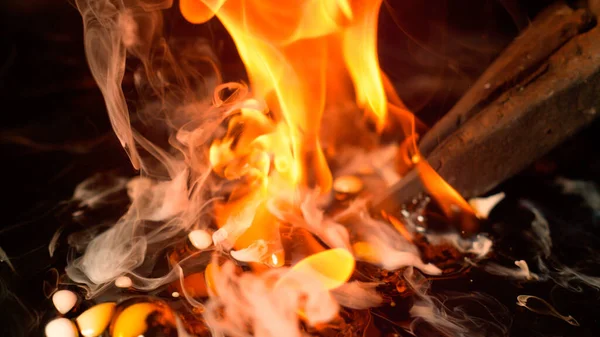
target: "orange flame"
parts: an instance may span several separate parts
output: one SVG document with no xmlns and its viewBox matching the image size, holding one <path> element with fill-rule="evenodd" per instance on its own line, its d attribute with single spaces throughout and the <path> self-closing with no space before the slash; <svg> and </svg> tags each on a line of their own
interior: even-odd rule
<svg viewBox="0 0 600 337">
<path fill-rule="evenodd" d="M 300 261 L 292 267 L 290 272 L 277 281 L 284 284 L 289 276 L 293 278 L 294 273 L 301 273 L 310 275 L 312 279 L 318 279 L 325 289 L 334 289 L 344 284 L 350 277 L 354 269 L 355 263 L 354 256 L 345 249 L 339 248 L 322 251 L 312 255 Z"/>
<path fill-rule="evenodd" d="M 268 253 L 262 256 L 262 261 L 276 266 L 283 258 L 275 220 L 266 210 L 266 203 L 273 194 L 293 191 L 301 186 L 317 188 L 324 194 L 331 189 L 332 177 L 320 145 L 321 120 L 326 106 L 341 105 L 354 97 L 356 102 L 373 120 L 379 131 L 384 127 L 388 106 L 376 50 L 376 31 L 380 1 L 316 0 L 291 0 L 283 2 L 272 0 L 182 0 L 179 7 L 183 15 L 191 23 L 202 23 L 215 16 L 219 18 L 234 39 L 239 53 L 248 71 L 254 98 L 244 102 L 242 109 L 230 118 L 226 137 L 214 142 L 210 149 L 210 159 L 215 171 L 227 179 L 246 179 L 247 185 L 234 191 L 228 202 L 217 209 L 217 222 L 238 249 L 248 248 L 262 239 L 268 247 Z"/>
<path fill-rule="evenodd" d="M 420 178 L 426 189 L 439 204 L 447 217 L 460 225 L 462 230 L 466 232 L 472 233 L 477 229 L 478 225 L 475 212 L 464 198 L 451 186 L 425 161 L 419 161 L 415 167 L 418 171 Z"/>
<path fill-rule="evenodd" d="M 357 102 L 373 117 L 379 130 L 383 128 L 387 111 L 387 102 L 376 52 L 376 35 L 378 12 L 381 1 L 315 0 L 291 0 L 283 2 L 270 0 L 182 0 L 179 5 L 183 16 L 192 23 L 205 22 L 214 15 L 218 17 L 230 33 L 247 68 L 255 96 L 265 100 L 277 120 L 285 124 L 293 155 L 292 170 L 297 176 L 297 183 L 320 188 L 323 193 L 331 188 L 331 176 L 321 149 L 319 140 L 320 124 L 325 105 L 344 102 L 353 95 L 347 79 L 351 77 Z"/>
<path fill-rule="evenodd" d="M 242 257 L 271 266 L 281 266 L 285 260 L 277 220 L 267 209 L 268 202 L 277 198 L 294 199 L 301 188 L 315 188 L 326 194 L 331 189 L 332 177 L 320 144 L 321 122 L 326 107 L 342 106 L 349 101 L 354 101 L 374 123 L 379 132 L 386 126 L 388 110 L 392 120 L 399 119 L 407 137 L 404 146 L 410 155 L 404 161 L 402 170 L 416 166 L 432 194 L 442 199 L 442 208 L 450 214 L 454 214 L 454 208 L 470 211 L 469 205 L 420 158 L 416 145 L 414 116 L 405 108 L 379 67 L 376 41 L 380 0 L 180 0 L 180 9 L 184 17 L 192 23 L 203 23 L 215 16 L 222 22 L 232 37 L 249 74 L 253 97 L 240 102 L 239 108 L 228 115 L 227 134 L 221 139 L 215 140 L 210 148 L 210 160 L 215 172 L 228 180 L 240 182 L 230 195 L 229 200 L 217 206 L 216 217 L 220 230 L 215 233 L 217 241 L 226 241 Z M 407 239 L 411 239 L 410 233 L 396 221 L 395 225 Z M 346 262 L 343 275 L 355 266 Z M 309 261 L 322 261 L 317 257 L 308 257 Z"/>
</svg>

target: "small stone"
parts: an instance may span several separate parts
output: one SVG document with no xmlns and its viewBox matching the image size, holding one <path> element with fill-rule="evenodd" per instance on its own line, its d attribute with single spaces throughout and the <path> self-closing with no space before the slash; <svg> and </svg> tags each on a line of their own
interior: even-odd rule
<svg viewBox="0 0 600 337">
<path fill-rule="evenodd" d="M 218 246 L 219 245 L 223 242 L 226 241 L 229 235 L 229 234 L 226 229 L 222 227 L 213 233 L 212 237 L 214 244 Z"/>
<path fill-rule="evenodd" d="M 119 288 L 128 288 L 132 286 L 132 280 L 127 276 L 119 276 L 115 281 L 115 286 Z"/>
<path fill-rule="evenodd" d="M 505 193 L 501 192 L 487 197 L 481 198 L 473 198 L 469 200 L 469 204 L 473 207 L 477 216 L 482 219 L 486 219 L 489 215 L 489 214 L 496 205 L 505 198 Z"/>
<path fill-rule="evenodd" d="M 114 313 L 116 304 L 111 302 L 96 305 L 87 310 L 77 317 L 76 321 L 82 336 L 87 337 L 98 337 L 105 331 L 111 321 L 112 317 Z"/>
<path fill-rule="evenodd" d="M 173 292 L 172 292 L 171 296 L 174 298 L 176 298 L 180 297 L 180 296 L 179 292 L 175 292 L 177 291 Z"/>
<path fill-rule="evenodd" d="M 64 314 L 70 311 L 76 304 L 78 299 L 76 294 L 69 290 L 57 290 L 52 296 L 52 301 L 55 307 L 59 313 Z"/>
<path fill-rule="evenodd" d="M 197 230 L 193 230 L 188 234 L 188 238 L 192 245 L 196 248 L 200 250 L 206 249 L 207 248 L 211 246 L 213 241 L 212 238 L 211 234 L 207 231 L 206 230 L 196 229 Z"/>
<path fill-rule="evenodd" d="M 45 329 L 45 333 L 46 337 L 77 337 L 78 333 L 77 329 L 73 322 L 66 318 L 58 318 L 51 321 L 46 325 Z"/>
<path fill-rule="evenodd" d="M 364 185 L 361 179 L 355 176 L 348 175 L 346 176 L 341 176 L 336 178 L 333 183 L 333 187 L 334 191 L 338 193 L 351 194 L 356 194 L 362 190 Z"/>
</svg>

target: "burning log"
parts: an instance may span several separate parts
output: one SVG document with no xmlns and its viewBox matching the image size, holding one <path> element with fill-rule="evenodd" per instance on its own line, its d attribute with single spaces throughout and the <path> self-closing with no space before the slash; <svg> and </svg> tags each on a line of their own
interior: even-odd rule
<svg viewBox="0 0 600 337">
<path fill-rule="evenodd" d="M 570 36 L 586 26 L 589 15 L 581 11 L 570 11 L 571 15 L 563 16 L 564 6 L 562 10 L 552 7 L 550 11 L 563 18 L 558 25 L 547 12 L 507 49 L 457 105 L 423 138 L 420 149 L 433 168 L 462 195 L 467 198 L 483 194 L 489 191 L 501 182 L 520 171 L 595 119 L 600 108 L 600 50 L 600 28 L 596 27 L 572 38 L 563 44 Z M 399 206 L 409 201 L 424 190 L 417 173 L 409 172 L 401 181 L 371 203 L 373 211 L 397 212 Z M 561 44 L 561 47 L 545 61 L 543 57 Z M 519 68 L 523 58 L 526 66 Z M 488 82 L 489 93 L 484 90 Z"/>
<path fill-rule="evenodd" d="M 419 145 L 420 152 L 426 157 L 450 135 L 505 92 L 536 72 L 539 67 L 559 48 L 590 25 L 593 16 L 586 9 L 573 10 L 564 3 L 560 2 L 543 11 L 522 34 L 509 45 L 472 86 L 472 87 L 455 105 L 444 117 L 440 119 L 430 131 L 424 135 Z"/>
<path fill-rule="evenodd" d="M 509 90 L 438 146 L 428 157 L 429 163 L 466 198 L 482 194 L 490 190 L 505 179 L 517 173 L 526 167 L 533 161 L 546 153 L 596 118 L 600 109 L 600 46 L 597 42 L 600 38 L 600 28 L 595 29 L 575 38 L 555 54 L 527 81 Z"/>
</svg>

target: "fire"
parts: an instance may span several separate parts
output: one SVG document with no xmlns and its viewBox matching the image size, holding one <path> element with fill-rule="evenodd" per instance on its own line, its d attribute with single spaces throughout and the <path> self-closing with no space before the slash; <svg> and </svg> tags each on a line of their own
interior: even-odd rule
<svg viewBox="0 0 600 337">
<path fill-rule="evenodd" d="M 309 275 L 313 279 L 319 280 L 322 285 L 327 289 L 333 289 L 337 288 L 346 282 L 350 277 L 354 269 L 355 264 L 354 257 L 347 250 L 338 248 L 323 251 L 312 255 L 304 259 L 293 266 L 288 274 L 278 280 L 278 283 L 284 283 L 289 278 L 293 278 L 294 273 L 301 273 Z"/>
<path fill-rule="evenodd" d="M 280 243 L 276 221 L 266 210 L 266 203 L 272 198 L 303 188 L 317 188 L 324 194 L 331 189 L 332 177 L 320 144 L 321 122 L 326 107 L 344 104 L 355 95 L 356 102 L 373 120 L 378 130 L 382 129 L 386 121 L 387 103 L 376 51 L 376 30 L 380 1 L 315 0 L 311 1 L 300 0 L 286 1 L 284 6 L 280 1 L 248 0 L 205 1 L 195 0 L 180 1 L 181 12 L 186 19 L 194 23 L 202 23 L 214 16 L 218 17 L 232 36 L 249 74 L 253 97 L 244 102 L 239 110 L 232 112 L 225 137 L 214 142 L 210 149 L 210 159 L 215 171 L 228 180 L 245 179 L 245 185 L 235 189 L 227 202 L 218 208 L 217 221 L 221 229 L 216 238 L 226 240 L 237 249 L 255 249 L 259 261 L 275 266 L 281 265 L 284 258 Z"/>
<path fill-rule="evenodd" d="M 437 173 L 426 161 L 419 161 L 416 166 L 421 179 L 427 191 L 440 205 L 447 218 L 457 223 L 464 232 L 474 233 L 478 226 L 478 222 L 476 218 L 476 214 L 466 200 L 441 177 Z"/>
<path fill-rule="evenodd" d="M 470 206 L 427 163 L 417 150 L 417 119 L 407 110 L 379 66 L 376 43 L 380 0 L 180 0 L 180 11 L 189 22 L 202 23 L 215 17 L 221 21 L 234 40 L 249 77 L 250 91 L 245 84 L 233 83 L 206 85 L 215 92 L 207 117 L 194 112 L 200 94 L 171 103 L 178 110 L 166 120 L 175 128 L 171 151 L 166 151 L 130 127 L 125 102 L 118 82 L 100 82 L 108 102 L 123 98 L 118 104 L 107 104 L 111 117 L 120 122 L 113 126 L 142 171 L 142 176 L 127 185 L 132 207 L 114 226 L 89 242 L 84 254 L 69 265 L 66 272 L 75 283 L 85 283 L 95 295 L 120 275 L 132 276 L 130 288 L 148 290 L 168 283 L 196 309 L 217 334 L 252 331 L 258 336 L 300 336 L 299 318 L 313 326 L 335 319 L 340 305 L 363 310 L 383 303 L 381 295 L 357 278 L 350 283 L 360 260 L 390 270 L 413 266 L 430 275 L 440 275 L 442 270 L 423 258 L 418 244 L 425 231 L 395 214 L 382 214 L 385 221 L 373 216 L 362 198 L 386 188 L 411 170 L 419 176 L 424 187 L 450 219 L 458 220 L 465 229 L 473 228 Z M 82 1 L 79 5 L 86 22 L 88 57 L 97 57 L 91 68 L 97 79 L 103 79 L 109 65 L 117 67 L 125 63 L 125 54 L 102 49 L 96 38 L 112 31 L 95 25 L 117 22 L 132 25 L 126 32 L 138 34 L 152 22 L 159 29 L 158 14 L 143 6 L 119 8 L 119 20 L 113 20 L 111 6 L 104 7 Z M 157 279 L 137 275 L 138 267 L 146 266 L 147 248 L 168 245 L 179 233 L 204 230 L 202 241 L 190 241 L 197 251 L 177 250 L 170 255 L 171 272 Z M 145 55 L 142 50 L 159 39 L 152 35 L 138 41 L 133 35 L 126 49 L 143 62 L 145 73 L 136 73 L 136 81 L 160 86 L 149 99 L 178 87 L 159 72 L 150 74 L 155 55 Z M 350 106 L 365 116 L 358 124 L 375 141 L 367 146 L 356 140 L 350 147 L 336 139 L 339 130 L 355 138 L 355 131 L 344 130 L 351 117 L 340 114 Z M 138 147 L 166 167 L 170 180 L 153 180 L 151 165 L 135 152 Z M 401 145 L 377 147 L 380 133 L 390 130 L 403 137 Z M 185 73 L 185 68 L 173 61 L 174 73 Z M 183 92 L 197 89 L 182 79 Z M 201 256 L 210 251 L 213 260 L 207 265 Z M 396 171 L 389 163 L 398 149 Z M 246 270 L 231 260 L 247 263 L 253 271 Z M 347 159 L 358 153 L 368 159 L 362 160 Z M 209 221 L 203 207 L 212 206 Z M 339 179 L 335 185 L 330 163 Z M 148 229 L 158 223 L 163 226 L 156 230 Z M 105 93 L 114 91 L 121 94 L 114 97 Z M 99 8 L 108 8 L 99 18 Z"/>
<path fill-rule="evenodd" d="M 439 199 L 445 212 L 450 216 L 460 211 L 471 213 L 468 204 L 421 159 L 417 149 L 414 116 L 406 110 L 379 68 L 376 44 L 378 15 L 381 1 L 357 0 L 292 0 L 283 2 L 268 0 L 182 0 L 179 7 L 183 16 L 192 23 L 203 23 L 215 16 L 222 22 L 232 36 L 249 75 L 252 94 L 228 114 L 225 136 L 214 141 L 210 148 L 210 161 L 214 171 L 226 180 L 238 182 L 226 201 L 216 206 L 216 220 L 220 230 L 213 235 L 215 241 L 233 249 L 232 255 L 238 259 L 278 267 L 283 265 L 285 256 L 279 232 L 279 221 L 268 211 L 268 203 L 275 199 L 282 199 L 291 204 L 300 204 L 297 195 L 307 189 L 318 189 L 323 195 L 332 188 L 332 175 L 321 146 L 322 121 L 326 108 L 340 106 L 352 100 L 372 120 L 378 132 L 385 128 L 388 111 L 399 117 L 408 137 L 401 148 L 404 157 L 409 156 L 402 170 L 417 169 L 428 190 Z M 394 217 L 388 217 L 401 234 L 410 240 L 411 235 Z"/>
<path fill-rule="evenodd" d="M 254 96 L 265 101 L 276 122 L 278 131 L 284 133 L 287 140 L 279 146 L 291 148 L 291 157 L 271 148 L 266 151 L 277 153 L 274 162 L 291 171 L 290 183 L 319 188 L 326 193 L 331 187 L 331 175 L 320 145 L 321 120 L 326 106 L 333 106 L 345 103 L 355 93 L 357 103 L 374 119 L 378 129 L 382 129 L 386 120 L 387 103 L 377 57 L 376 46 L 377 17 L 380 1 L 355 1 L 351 3 L 345 0 L 319 1 L 294 0 L 285 2 L 285 6 L 278 1 L 242 0 L 212 1 L 188 0 L 180 2 L 181 13 L 192 23 L 203 23 L 215 14 L 229 31 L 247 68 Z M 282 142 L 282 137 L 275 137 Z"/>
</svg>

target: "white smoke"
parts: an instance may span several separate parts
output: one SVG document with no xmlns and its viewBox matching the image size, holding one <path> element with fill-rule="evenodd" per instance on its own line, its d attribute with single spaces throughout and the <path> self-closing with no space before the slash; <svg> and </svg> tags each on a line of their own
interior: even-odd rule
<svg viewBox="0 0 600 337">
<path fill-rule="evenodd" d="M 491 296 L 477 292 L 472 292 L 461 294 L 430 294 L 430 282 L 426 279 L 416 270 L 412 268 L 407 268 L 403 275 L 407 283 L 414 292 L 415 301 L 410 310 L 410 314 L 415 319 L 409 326 L 414 335 L 421 329 L 427 330 L 432 329 L 445 336 L 462 336 L 466 337 L 485 336 L 508 336 L 511 317 L 507 309 L 499 302 Z M 437 333 L 431 331 L 432 336 Z"/>
<path fill-rule="evenodd" d="M 126 189 L 131 204 L 123 216 L 105 231 L 94 227 L 70 237 L 69 242 L 79 254 L 70 260 L 66 272 L 71 280 L 86 288 L 88 297 L 93 297 L 114 284 L 114 280 L 126 274 L 131 280 L 133 289 L 148 291 L 179 280 L 183 297 L 194 307 L 202 308 L 205 320 L 214 336 L 255 336 L 259 337 L 302 336 L 300 324 L 312 326 L 332 320 L 338 313 L 340 305 L 356 309 L 365 309 L 383 304 L 383 297 L 375 291 L 378 284 L 352 281 L 330 291 L 316 278 L 287 267 L 271 269 L 260 273 L 243 272 L 231 259 L 222 264 L 214 257 L 213 289 L 209 289 L 210 297 L 204 304 L 187 293 L 183 280 L 189 270 L 207 265 L 197 252 L 172 265 L 161 276 L 151 272 L 161 254 L 192 229 L 204 229 L 213 224 L 209 216 L 211 203 L 224 195 L 213 192 L 227 187 L 211 173 L 207 147 L 222 130 L 221 123 L 244 107 L 264 111 L 264 103 L 255 99 L 247 86 L 239 83 L 221 83 L 215 56 L 206 45 L 199 42 L 173 51 L 170 47 L 173 42 L 162 35 L 163 21 L 161 11 L 172 6 L 172 1 L 150 0 L 77 0 L 76 4 L 83 18 L 86 53 L 91 71 L 103 94 L 113 129 L 140 175 L 132 179 L 116 178 L 100 186 L 93 178 L 78 185 L 74 198 L 82 208 L 96 208 L 110 203 L 115 194 Z M 405 278 L 417 295 L 411 314 L 415 319 L 413 330 L 423 321 L 450 335 L 465 335 L 472 329 L 487 324 L 494 333 L 503 331 L 506 322 L 474 318 L 459 310 L 451 310 L 440 300 L 430 295 L 424 278 L 414 267 L 429 275 L 439 275 L 443 270 L 423 260 L 417 246 L 387 223 L 374 218 L 368 212 L 364 201 L 357 201 L 335 216 L 325 214 L 319 191 L 295 191 L 289 195 L 268 200 L 267 207 L 278 220 L 311 233 L 327 246 L 352 251 L 354 242 L 366 243 L 374 250 L 368 261 L 388 270 L 406 268 Z M 265 259 L 268 242 L 258 241 L 244 249 L 228 251 L 249 226 L 246 214 L 228 219 L 224 226 L 212 234 L 218 254 L 228 253 L 239 262 L 257 262 Z M 378 151 L 348 159 L 340 173 L 349 174 L 364 170 L 364 163 L 389 186 L 400 178 L 393 169 L 394 147 L 386 147 Z M 462 252 L 484 258 L 491 249 L 491 241 L 484 236 L 469 240 L 453 235 L 427 237 L 432 243 L 450 242 Z M 130 76 L 140 98 L 135 109 L 129 109 L 123 90 L 124 76 Z M 479 293 L 469 299 L 481 306 L 502 307 Z M 126 58 L 131 56 L 140 67 L 132 74 L 126 72 Z M 246 212 L 254 213 L 257 205 L 249 205 Z M 179 336 L 187 334 L 178 322 Z M 224 91 L 234 92 L 225 98 Z"/>
</svg>

